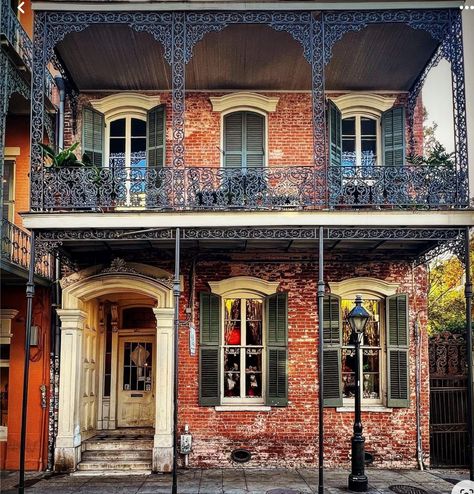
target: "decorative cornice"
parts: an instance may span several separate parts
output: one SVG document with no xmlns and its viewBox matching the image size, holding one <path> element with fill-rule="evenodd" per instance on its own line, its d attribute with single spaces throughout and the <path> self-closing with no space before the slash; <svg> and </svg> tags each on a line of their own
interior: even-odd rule
<svg viewBox="0 0 474 494">
<path fill-rule="evenodd" d="M 218 97 L 210 97 L 213 111 L 218 112 L 223 112 L 234 109 L 241 108 L 252 108 L 260 110 L 267 113 L 271 112 L 275 112 L 279 99 L 278 97 L 269 97 L 255 93 L 249 92 L 237 92 Z"/>
<path fill-rule="evenodd" d="M 332 294 L 337 295 L 341 297 L 348 298 L 354 297 L 359 294 L 364 298 L 381 298 L 396 294 L 399 287 L 399 283 L 390 282 L 370 277 L 358 277 L 348 279 L 338 282 L 329 282 L 330 289 Z"/>
<path fill-rule="evenodd" d="M 141 114 L 145 115 L 147 111 L 161 103 L 160 96 L 158 95 L 152 96 L 144 94 L 123 92 L 107 96 L 90 102 L 94 109 L 104 114 L 106 120 L 110 120 L 119 116 L 131 114 Z"/>
<path fill-rule="evenodd" d="M 2 320 L 7 319 L 5 320 L 10 320 L 14 319 L 19 312 L 18 310 L 14 309 L 0 309 L 0 317 Z"/>
<path fill-rule="evenodd" d="M 376 94 L 358 93 L 351 93 L 329 98 L 337 105 L 343 116 L 354 113 L 362 113 L 371 115 L 377 118 L 381 116 L 383 112 L 388 110 L 393 107 L 396 97 L 384 96 Z"/>
<path fill-rule="evenodd" d="M 247 276 L 237 276 L 214 282 L 208 282 L 212 292 L 218 295 L 235 295 L 238 293 L 247 292 L 263 296 L 270 295 L 276 292 L 279 286 L 279 282 L 270 282 L 259 278 Z"/>
</svg>

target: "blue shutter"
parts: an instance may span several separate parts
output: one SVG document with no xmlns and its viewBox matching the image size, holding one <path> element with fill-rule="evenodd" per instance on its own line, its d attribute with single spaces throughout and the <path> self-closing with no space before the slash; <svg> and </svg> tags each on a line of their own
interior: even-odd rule
<svg viewBox="0 0 474 494">
<path fill-rule="evenodd" d="M 166 116 L 165 105 L 160 105 L 150 109 L 147 113 L 147 166 L 152 167 L 163 167 L 165 163 L 166 122 Z"/>
<path fill-rule="evenodd" d="M 104 139 L 105 120 L 103 114 L 89 107 L 83 107 L 82 130 L 82 144 L 83 154 L 87 155 L 93 166 L 98 167 L 103 167 L 103 161 Z"/>
<path fill-rule="evenodd" d="M 330 166 L 335 166 L 340 167 L 342 162 L 342 119 L 340 110 L 333 102 L 329 100 L 328 109 L 329 133 L 329 160 Z"/>
</svg>

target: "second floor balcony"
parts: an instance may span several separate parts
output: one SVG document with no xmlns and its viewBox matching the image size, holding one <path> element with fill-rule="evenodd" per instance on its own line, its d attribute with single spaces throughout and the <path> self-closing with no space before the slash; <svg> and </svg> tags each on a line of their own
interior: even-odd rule
<svg viewBox="0 0 474 494">
<path fill-rule="evenodd" d="M 72 112 L 66 115 L 69 132 L 66 147 L 78 142 L 77 155 L 84 165 L 52 166 L 41 152 L 40 120 L 35 118 L 33 127 L 31 212 L 151 210 L 155 211 L 248 210 L 417 209 L 462 209 L 469 206 L 462 39 L 456 35 L 460 13 L 453 9 L 381 11 L 255 12 L 199 12 L 154 14 L 125 12 L 118 16 L 102 16 L 89 12 L 56 12 L 52 3 L 51 10 L 40 13 L 48 22 L 42 37 L 54 48 L 77 90 Z M 419 96 L 428 72 L 444 56 L 450 60 L 453 73 L 453 91 L 439 97 L 454 101 L 454 154 L 442 162 L 423 160 L 423 107 Z M 56 26 L 61 23 L 64 29 L 59 36 Z"/>
</svg>

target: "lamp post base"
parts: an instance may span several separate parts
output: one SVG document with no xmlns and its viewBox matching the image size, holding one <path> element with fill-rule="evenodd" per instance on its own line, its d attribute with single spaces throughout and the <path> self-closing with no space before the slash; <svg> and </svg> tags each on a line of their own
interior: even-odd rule
<svg viewBox="0 0 474 494">
<path fill-rule="evenodd" d="M 349 475 L 348 486 L 349 490 L 356 492 L 366 492 L 368 489 L 368 479 L 366 475 L 357 475 L 351 474 Z"/>
</svg>

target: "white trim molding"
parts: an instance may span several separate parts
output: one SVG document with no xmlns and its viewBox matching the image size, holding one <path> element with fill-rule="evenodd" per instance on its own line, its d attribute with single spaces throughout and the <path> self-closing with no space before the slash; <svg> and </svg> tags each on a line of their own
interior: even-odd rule
<svg viewBox="0 0 474 494">
<path fill-rule="evenodd" d="M 93 108 L 104 114 L 106 122 L 122 116 L 146 116 L 147 111 L 161 103 L 160 95 L 153 96 L 139 93 L 129 92 L 121 92 L 104 97 L 90 102 Z"/>
<path fill-rule="evenodd" d="M 269 282 L 256 277 L 244 276 L 236 276 L 216 282 L 208 282 L 211 289 L 212 293 L 222 296 L 244 297 L 250 295 L 266 296 L 276 293 L 279 283 L 277 282 Z"/>
<path fill-rule="evenodd" d="M 343 118 L 357 114 L 362 114 L 376 118 L 380 118 L 383 112 L 388 110 L 393 107 L 396 97 L 392 96 L 383 96 L 378 94 L 366 93 L 350 93 L 335 97 L 330 97 L 340 110 Z"/>
<path fill-rule="evenodd" d="M 241 109 L 244 108 L 260 110 L 267 113 L 271 112 L 275 112 L 279 99 L 278 97 L 268 97 L 257 93 L 247 92 L 237 92 L 218 97 L 211 97 L 209 98 L 212 105 L 212 110 L 215 112 L 225 112 L 231 110 Z"/>
<path fill-rule="evenodd" d="M 4 160 L 7 161 L 15 161 L 17 157 L 21 154 L 21 150 L 20 147 L 5 147 L 4 150 Z"/>
<path fill-rule="evenodd" d="M 384 298 L 396 294 L 400 284 L 393 282 L 389 282 L 375 278 L 369 277 L 358 277 L 348 279 L 338 282 L 329 282 L 330 289 L 332 294 L 340 296 L 342 298 L 350 298 L 360 294 L 364 298 L 372 299 L 375 298 Z"/>
</svg>

